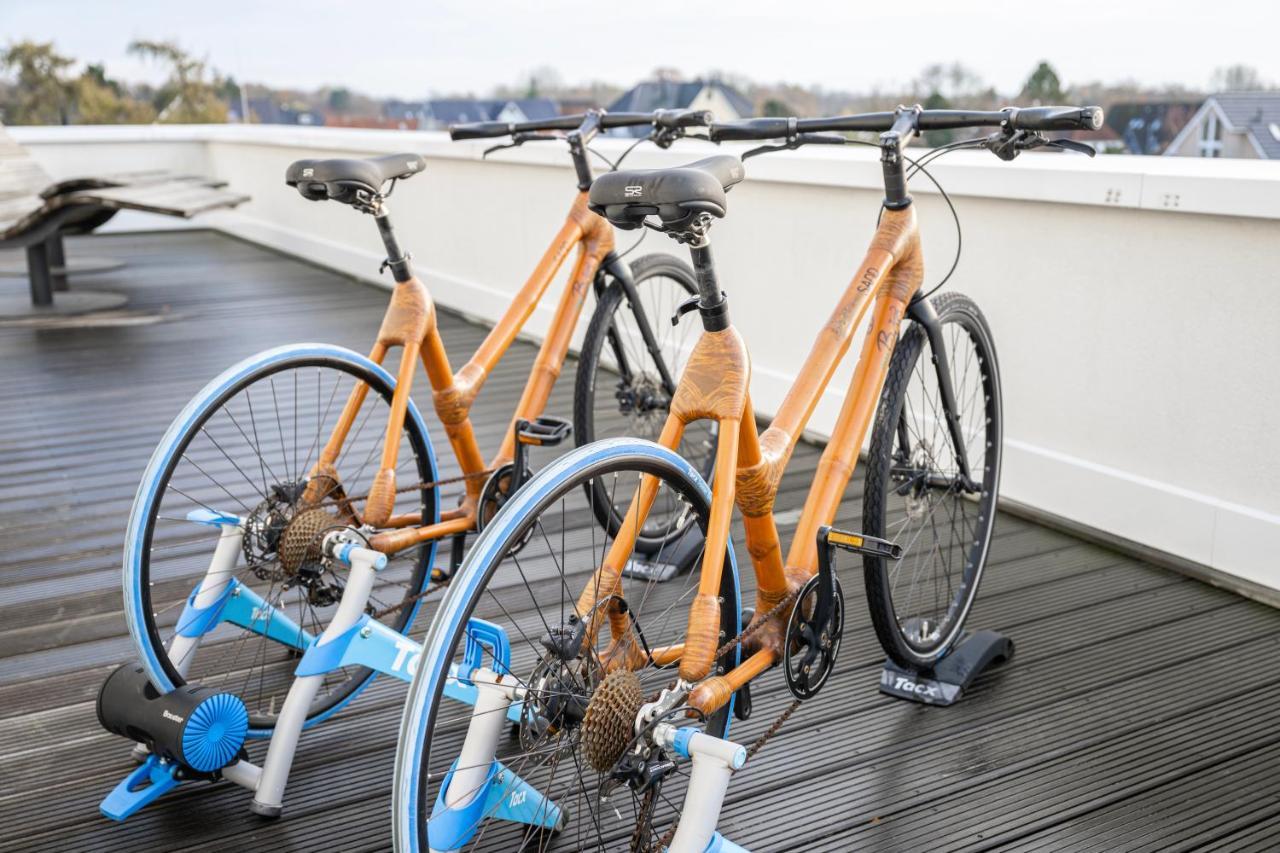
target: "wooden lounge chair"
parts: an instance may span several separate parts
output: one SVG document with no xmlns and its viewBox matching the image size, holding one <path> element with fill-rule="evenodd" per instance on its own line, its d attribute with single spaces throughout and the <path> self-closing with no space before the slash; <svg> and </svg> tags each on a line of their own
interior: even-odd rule
<svg viewBox="0 0 1280 853">
<path fill-rule="evenodd" d="M 67 291 L 67 268 L 63 243 L 64 235 L 88 233 L 106 222 L 120 210 L 134 210 L 185 218 L 210 210 L 232 207 L 248 200 L 249 196 L 224 189 L 225 184 L 195 177 L 159 171 L 140 172 L 79 178 L 55 182 L 21 145 L 12 139 L 0 125 L 0 248 L 25 248 L 32 306 L 24 314 L 47 313 L 55 308 L 54 292 Z M 124 300 L 108 294 L 106 300 L 86 298 L 87 294 L 78 293 L 65 300 L 64 310 L 92 310 L 118 306 Z M 15 306 L 6 305 L 0 313 L 13 314 Z"/>
</svg>

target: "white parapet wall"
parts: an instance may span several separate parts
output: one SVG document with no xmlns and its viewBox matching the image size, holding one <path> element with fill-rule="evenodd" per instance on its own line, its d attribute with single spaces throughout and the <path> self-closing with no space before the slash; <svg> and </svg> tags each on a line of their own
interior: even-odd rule
<svg viewBox="0 0 1280 853">
<path fill-rule="evenodd" d="M 1277 601 L 1280 569 L 1280 163 L 1172 158 L 1030 155 L 1006 164 L 985 153 L 956 153 L 930 169 L 950 193 L 962 220 L 964 256 L 948 287 L 975 297 L 994 328 L 1004 381 L 1007 449 L 1002 494 L 1024 507 L 1215 570 L 1206 574 Z M 438 303 L 486 320 L 497 319 L 559 226 L 576 190 L 567 155 L 559 143 L 538 143 L 480 160 L 485 143 L 450 143 L 443 134 L 266 126 L 10 128 L 56 177 L 163 166 L 218 177 L 254 198 L 246 206 L 195 221 L 375 282 L 381 249 L 373 224 L 337 204 L 307 202 L 283 184 L 284 169 L 294 159 L 414 151 L 429 160 L 425 173 L 398 187 L 390 203 L 396 230 Z M 877 157 L 870 149 L 815 147 L 747 161 L 748 180 L 731 193 L 728 217 L 712 230 L 718 270 L 753 358 L 752 396 L 761 413 L 777 406 L 866 247 L 881 198 Z M 927 180 L 913 181 L 924 238 L 927 281 L 934 282 L 951 265 L 957 235 L 945 203 Z M 715 151 L 707 143 L 687 142 L 664 152 L 642 145 L 626 162 L 634 168 L 677 164 Z M 822 437 L 842 402 L 847 369 L 833 381 L 809 428 Z M 681 252 L 660 234 L 649 234 L 637 252 Z M 534 337 L 545 331 L 555 300 L 550 298 L 525 330 Z M 615 158 L 626 144 L 602 139 L 600 153 Z M 619 247 L 627 248 L 639 235 L 619 233 Z"/>
</svg>

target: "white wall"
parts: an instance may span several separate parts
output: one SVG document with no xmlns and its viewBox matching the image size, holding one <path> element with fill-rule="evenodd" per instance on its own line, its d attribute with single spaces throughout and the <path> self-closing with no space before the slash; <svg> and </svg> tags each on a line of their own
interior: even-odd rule
<svg viewBox="0 0 1280 853">
<path fill-rule="evenodd" d="M 984 153 L 957 153 L 933 167 L 962 214 L 965 253 L 951 286 L 976 298 L 995 330 L 1005 386 L 1007 450 L 1003 494 L 1014 500 L 1273 589 L 1280 589 L 1280 321 L 1280 168 L 1266 162 L 1031 155 L 1007 165 Z M 438 302 L 486 319 L 497 318 L 557 228 L 575 193 L 567 156 L 556 143 L 540 143 L 480 161 L 481 142 L 451 144 L 439 133 L 220 126 L 119 128 L 10 128 L 56 176 L 163 166 L 218 176 L 254 198 L 235 212 L 204 217 L 201 222 L 375 281 L 380 246 L 372 224 L 340 205 L 306 202 L 282 184 L 285 166 L 296 158 L 412 150 L 428 157 L 427 171 L 398 188 L 390 204 L 399 235 Z M 731 194 L 729 216 L 712 232 L 720 273 L 753 356 L 753 400 L 765 412 L 776 406 L 866 246 L 881 193 L 874 150 L 814 148 L 748 161 L 748 180 Z M 915 180 L 930 282 L 949 266 L 956 242 L 950 214 L 926 180 Z M 710 146 L 691 142 L 666 152 L 639 148 L 627 165 L 646 168 L 705 156 Z M 828 429 L 844 393 L 839 376 L 810 426 L 817 435 Z M 650 233 L 640 252 L 680 250 L 659 235 Z M 543 331 L 555 301 L 549 299 L 527 331 Z M 600 150 L 616 156 L 623 144 L 605 140 Z M 619 247 L 628 247 L 637 235 L 620 232 Z"/>
</svg>

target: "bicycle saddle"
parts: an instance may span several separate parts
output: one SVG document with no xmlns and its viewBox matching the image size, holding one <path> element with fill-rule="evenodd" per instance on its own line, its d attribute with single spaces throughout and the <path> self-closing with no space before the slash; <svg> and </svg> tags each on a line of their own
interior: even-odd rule
<svg viewBox="0 0 1280 853">
<path fill-rule="evenodd" d="M 293 162 L 286 171 L 286 183 L 297 189 L 304 198 L 316 201 L 330 199 L 350 204 L 357 201 L 357 191 L 363 191 L 370 195 L 376 195 L 387 180 L 409 178 L 425 169 L 425 161 L 418 155 L 410 153 L 387 155 L 365 159 L 306 159 Z"/>
<path fill-rule="evenodd" d="M 744 168 L 738 157 L 727 155 L 717 155 L 682 166 L 663 169 L 616 171 L 602 175 L 593 182 L 589 195 L 589 207 L 621 229 L 632 229 L 640 226 L 647 215 L 658 215 L 666 230 L 680 230 L 702 212 L 721 218 L 726 214 L 726 192 L 745 177 Z"/>
</svg>

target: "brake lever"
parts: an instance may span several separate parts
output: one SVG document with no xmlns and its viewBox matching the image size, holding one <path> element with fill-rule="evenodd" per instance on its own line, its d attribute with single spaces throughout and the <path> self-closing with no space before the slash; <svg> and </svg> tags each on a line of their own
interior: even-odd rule
<svg viewBox="0 0 1280 853">
<path fill-rule="evenodd" d="M 805 144 L 818 144 L 841 145 L 846 144 L 846 138 L 837 134 L 829 133 L 799 133 L 787 138 L 786 142 L 779 145 L 760 146 L 745 152 L 742 156 L 743 160 L 759 155 L 784 150 L 793 150 Z"/>
<path fill-rule="evenodd" d="M 490 154 L 501 150 L 518 147 L 527 142 L 534 141 L 553 141 L 561 138 L 555 135 L 535 132 L 521 132 L 512 135 L 510 142 L 499 144 L 486 149 L 482 154 L 482 159 L 486 158 Z"/>
<path fill-rule="evenodd" d="M 1015 159 L 1021 151 L 1035 147 L 1047 141 L 1036 133 L 1023 130 L 1015 130 L 1011 131 L 1006 129 L 993 134 L 987 138 L 982 145 L 1002 160 L 1011 161 Z"/>
<path fill-rule="evenodd" d="M 669 148 L 676 140 L 684 136 L 683 128 L 657 128 L 650 134 L 650 140 L 659 148 L 665 150 Z"/>
<path fill-rule="evenodd" d="M 1090 157 L 1095 157 L 1097 152 L 1092 146 L 1070 139 L 1061 138 L 1047 141 L 1046 147 L 1055 148 L 1059 150 L 1068 151 L 1084 154 Z"/>
</svg>

